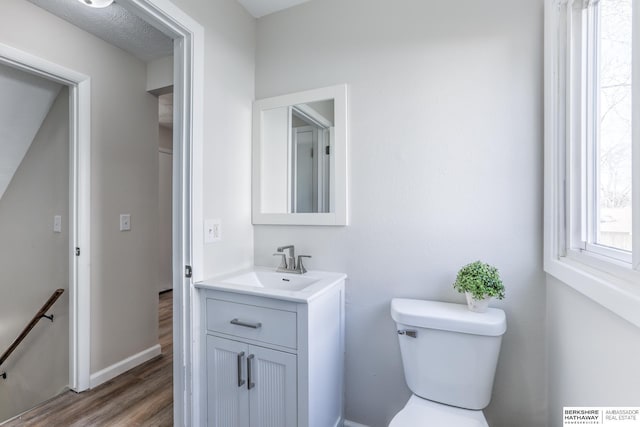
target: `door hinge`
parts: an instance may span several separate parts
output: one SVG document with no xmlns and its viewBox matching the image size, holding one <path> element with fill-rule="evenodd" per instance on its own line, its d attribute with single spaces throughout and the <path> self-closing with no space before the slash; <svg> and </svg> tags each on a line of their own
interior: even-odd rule
<svg viewBox="0 0 640 427">
<path fill-rule="evenodd" d="M 330 155 L 330 146 L 326 146 L 325 149 L 325 153 L 326 155 Z"/>
<path fill-rule="evenodd" d="M 190 265 L 186 265 L 185 268 L 185 277 L 188 278 L 192 278 L 192 267 Z"/>
<path fill-rule="evenodd" d="M 81 248 L 77 247 L 75 249 L 75 254 L 76 256 L 80 256 L 80 249 Z"/>
</svg>

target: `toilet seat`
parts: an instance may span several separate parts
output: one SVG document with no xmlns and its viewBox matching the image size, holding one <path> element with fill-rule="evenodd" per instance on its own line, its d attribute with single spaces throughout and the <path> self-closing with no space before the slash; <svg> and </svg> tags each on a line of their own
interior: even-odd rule
<svg viewBox="0 0 640 427">
<path fill-rule="evenodd" d="M 489 427 L 482 411 L 478 410 L 471 410 L 454 407 L 434 402 L 412 395 L 405 406 L 392 420 L 388 427 Z"/>
</svg>

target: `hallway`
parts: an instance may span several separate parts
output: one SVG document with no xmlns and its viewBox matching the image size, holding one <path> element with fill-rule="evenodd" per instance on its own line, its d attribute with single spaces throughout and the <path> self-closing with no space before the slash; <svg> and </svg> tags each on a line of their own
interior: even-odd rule
<svg viewBox="0 0 640 427">
<path fill-rule="evenodd" d="M 89 391 L 80 394 L 70 391 L 64 393 L 12 420 L 1 425 L 5 427 L 28 426 L 84 427 L 89 426 L 173 426 L 173 371 L 172 312 L 173 295 L 171 291 L 160 294 L 159 301 L 159 340 L 162 350 L 162 355 L 139 366 Z"/>
</svg>

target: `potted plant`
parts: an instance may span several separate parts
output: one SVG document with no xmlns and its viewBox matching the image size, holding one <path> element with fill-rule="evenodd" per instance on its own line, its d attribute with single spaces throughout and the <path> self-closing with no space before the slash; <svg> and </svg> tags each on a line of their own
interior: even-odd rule
<svg viewBox="0 0 640 427">
<path fill-rule="evenodd" d="M 489 300 L 493 297 L 500 299 L 504 299 L 504 286 L 500 278 L 497 268 L 480 261 L 476 261 L 461 268 L 458 273 L 453 286 L 457 291 L 466 295 L 469 310 L 476 312 L 484 312 L 488 309 Z"/>
</svg>

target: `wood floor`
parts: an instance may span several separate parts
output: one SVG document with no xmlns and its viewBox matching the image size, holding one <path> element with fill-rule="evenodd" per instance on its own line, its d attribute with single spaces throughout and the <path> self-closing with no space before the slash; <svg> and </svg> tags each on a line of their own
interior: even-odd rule
<svg viewBox="0 0 640 427">
<path fill-rule="evenodd" d="M 59 427 L 114 426 L 132 427 L 139 426 L 173 426 L 173 395 L 172 374 L 173 354 L 172 331 L 172 292 L 167 292 L 160 295 L 159 312 L 159 338 L 162 349 L 162 355 L 135 368 L 92 390 L 79 394 L 69 391 L 54 398 L 17 418 L 2 424 L 2 427 L 27 426 Z"/>
</svg>

